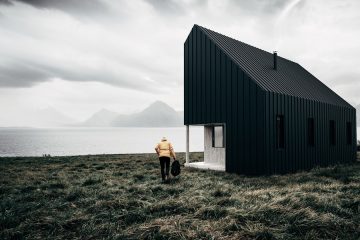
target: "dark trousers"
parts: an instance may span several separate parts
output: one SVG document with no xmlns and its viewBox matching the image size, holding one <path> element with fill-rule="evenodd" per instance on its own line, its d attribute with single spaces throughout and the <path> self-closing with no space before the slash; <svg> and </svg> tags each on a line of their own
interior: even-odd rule
<svg viewBox="0 0 360 240">
<path fill-rule="evenodd" d="M 169 176 L 170 160 L 170 158 L 168 157 L 159 157 L 161 169 L 161 172 L 162 180 L 165 180 L 165 175 L 168 176 Z"/>
</svg>

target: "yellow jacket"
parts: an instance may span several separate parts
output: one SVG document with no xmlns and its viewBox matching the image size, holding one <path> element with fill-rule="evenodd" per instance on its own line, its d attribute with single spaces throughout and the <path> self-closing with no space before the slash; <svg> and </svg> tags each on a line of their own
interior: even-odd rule
<svg viewBox="0 0 360 240">
<path fill-rule="evenodd" d="M 160 157 L 172 157 L 176 158 L 176 156 L 171 143 L 169 141 L 165 140 L 166 141 L 162 141 L 156 145 L 155 149 L 159 156 Z"/>
</svg>

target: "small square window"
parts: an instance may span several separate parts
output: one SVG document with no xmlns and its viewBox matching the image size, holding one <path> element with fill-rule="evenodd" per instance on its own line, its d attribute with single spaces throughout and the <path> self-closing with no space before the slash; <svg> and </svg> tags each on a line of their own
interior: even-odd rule
<svg viewBox="0 0 360 240">
<path fill-rule="evenodd" d="M 335 122 L 334 120 L 330 120 L 329 125 L 329 133 L 330 141 L 330 145 L 335 145 L 336 143 L 336 129 Z"/>
<path fill-rule="evenodd" d="M 285 139 L 284 122 L 284 116 L 282 115 L 277 115 L 276 118 L 276 127 L 277 137 L 277 148 L 279 149 L 283 149 L 285 144 L 284 137 Z"/>
<path fill-rule="evenodd" d="M 347 145 L 352 145 L 352 126 L 351 122 L 347 122 L 346 125 L 346 133 Z"/>
<path fill-rule="evenodd" d="M 308 118 L 308 145 L 310 146 L 314 146 L 315 142 L 315 138 L 314 129 L 315 128 L 314 123 L 314 118 Z"/>
<path fill-rule="evenodd" d="M 212 145 L 213 147 L 222 148 L 224 147 L 224 127 L 222 126 L 213 126 L 212 137 Z"/>
</svg>

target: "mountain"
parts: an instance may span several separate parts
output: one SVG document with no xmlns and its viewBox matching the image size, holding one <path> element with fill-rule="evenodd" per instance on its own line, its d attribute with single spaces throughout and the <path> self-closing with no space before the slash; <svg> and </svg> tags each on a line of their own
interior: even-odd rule
<svg viewBox="0 0 360 240">
<path fill-rule="evenodd" d="M 133 114 L 128 115 L 120 114 L 104 109 L 97 112 L 84 122 L 72 126 L 100 127 L 166 127 L 183 126 L 183 112 L 178 112 L 165 103 L 160 101 L 156 101 L 146 108 L 140 112 Z"/>
<path fill-rule="evenodd" d="M 115 119 L 118 115 L 118 113 L 113 112 L 106 109 L 101 109 L 101 110 L 93 114 L 90 118 L 83 122 L 78 125 L 92 127 L 103 127 L 110 126 L 111 124 Z"/>
<path fill-rule="evenodd" d="M 111 126 L 122 127 L 166 127 L 183 126 L 183 121 L 182 114 L 176 111 L 165 103 L 160 101 L 156 101 L 142 111 L 131 115 L 120 115 L 115 118 L 111 125 Z"/>
<path fill-rule="evenodd" d="M 23 126 L 38 127 L 60 127 L 75 123 L 75 120 L 68 116 L 51 107 L 50 107 L 43 109 L 32 112 L 27 114 L 26 121 Z"/>
</svg>

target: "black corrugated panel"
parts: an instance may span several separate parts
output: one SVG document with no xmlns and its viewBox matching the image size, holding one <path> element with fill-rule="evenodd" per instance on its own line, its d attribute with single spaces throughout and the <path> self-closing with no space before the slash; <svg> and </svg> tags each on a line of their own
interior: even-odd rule
<svg viewBox="0 0 360 240">
<path fill-rule="evenodd" d="M 343 100 L 305 70 L 298 65 L 283 58 L 279 58 L 277 71 L 272 70 L 272 54 L 266 52 L 195 25 L 184 45 L 184 123 L 188 125 L 219 123 L 225 124 L 226 160 L 226 171 L 247 174 L 261 174 L 284 173 L 307 169 L 319 165 L 324 166 L 340 162 L 348 162 L 356 159 L 356 115 L 355 110 Z M 285 135 L 285 146 L 282 150 L 277 148 L 276 117 L 279 113 L 284 116 Z M 307 139 L 307 120 L 311 116 L 314 120 L 315 147 L 309 146 Z M 329 140 L 329 120 L 334 120 L 336 125 L 336 144 L 332 147 Z M 353 141 L 351 145 L 346 144 L 346 122 L 352 122 Z"/>
<path fill-rule="evenodd" d="M 347 145 L 346 140 L 346 122 L 350 122 L 354 124 L 354 117 L 355 113 L 352 109 L 335 106 L 328 104 L 321 104 L 316 102 L 279 94 L 273 94 L 269 93 L 266 98 L 266 110 L 265 116 L 268 128 L 266 130 L 266 156 L 264 161 L 269 162 L 267 172 L 274 173 L 283 173 L 309 169 L 317 165 L 324 166 L 341 162 L 349 162 L 355 160 L 354 149 L 356 142 L 354 137 L 352 145 Z M 280 150 L 275 148 L 273 143 L 276 142 L 276 133 L 274 134 L 274 122 L 277 114 L 283 114 L 284 116 L 287 134 L 285 132 L 285 148 Z M 314 131 L 315 135 L 315 146 L 309 146 L 307 138 L 307 118 L 314 118 L 315 127 Z M 330 120 L 335 121 L 336 134 L 336 145 L 330 145 L 329 124 Z M 271 107 L 274 103 L 274 108 Z M 355 128 L 353 132 L 355 135 Z"/>
</svg>

